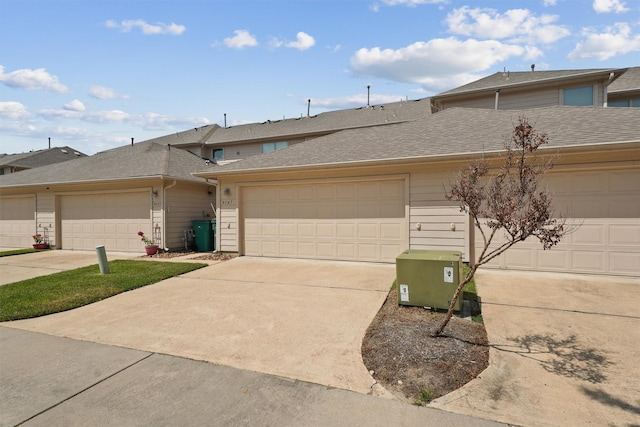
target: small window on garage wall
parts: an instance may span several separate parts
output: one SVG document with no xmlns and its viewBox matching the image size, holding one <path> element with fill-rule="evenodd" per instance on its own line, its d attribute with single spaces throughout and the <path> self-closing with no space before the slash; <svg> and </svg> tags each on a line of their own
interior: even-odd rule
<svg viewBox="0 0 640 427">
<path fill-rule="evenodd" d="M 224 158 L 224 149 L 220 148 L 218 149 L 214 149 L 212 152 L 212 160 L 223 160 Z"/>
<path fill-rule="evenodd" d="M 284 148 L 288 147 L 288 142 L 286 141 L 279 141 L 277 142 L 273 142 L 263 143 L 262 146 L 262 153 L 266 153 L 278 150 Z"/>
<path fill-rule="evenodd" d="M 586 86 L 570 88 L 563 89 L 563 100 L 562 104 L 569 106 L 594 106 L 594 90 L 592 85 Z"/>
</svg>

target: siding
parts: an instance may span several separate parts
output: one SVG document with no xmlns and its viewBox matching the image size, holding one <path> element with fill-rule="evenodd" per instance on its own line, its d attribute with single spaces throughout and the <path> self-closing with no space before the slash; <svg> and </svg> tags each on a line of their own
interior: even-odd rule
<svg viewBox="0 0 640 427">
<path fill-rule="evenodd" d="M 559 105 L 560 101 L 560 91 L 556 88 L 549 88 L 547 89 L 541 89 L 534 92 L 530 92 L 501 93 L 499 100 L 499 109 L 502 110 L 518 109 L 544 107 L 549 106 Z"/>
<path fill-rule="evenodd" d="M 469 262 L 469 240 L 467 236 L 468 224 L 467 214 L 462 213 L 457 205 L 446 200 L 445 195 L 445 185 L 448 185 L 450 177 L 446 172 L 415 172 L 410 175 L 409 227 L 410 249 L 457 250 L 463 252 L 463 259 Z M 420 223 L 420 230 L 417 229 Z"/>
<path fill-rule="evenodd" d="M 221 194 L 219 226 L 220 232 L 220 250 L 223 252 L 239 252 L 238 217 L 238 188 L 235 182 L 228 182 L 227 181 L 219 183 L 219 190 Z M 225 195 L 223 190 L 229 188 L 229 194 Z"/>
<path fill-rule="evenodd" d="M 56 199 L 54 194 L 50 192 L 44 193 L 41 192 L 36 194 L 36 223 L 37 231 L 45 236 L 51 245 L 56 245 L 56 224 L 55 205 Z"/>
<path fill-rule="evenodd" d="M 205 219 L 209 219 L 213 218 L 213 212 L 209 203 L 215 203 L 215 187 L 202 184 L 192 184 L 182 183 L 166 190 L 166 217 L 167 221 L 166 240 L 164 246 L 174 250 L 179 250 L 184 249 L 185 245 L 184 239 L 185 231 L 192 228 L 192 220 Z M 154 217 L 154 227 L 163 223 Z M 209 190 L 213 193 L 211 195 L 207 194 Z"/>
</svg>

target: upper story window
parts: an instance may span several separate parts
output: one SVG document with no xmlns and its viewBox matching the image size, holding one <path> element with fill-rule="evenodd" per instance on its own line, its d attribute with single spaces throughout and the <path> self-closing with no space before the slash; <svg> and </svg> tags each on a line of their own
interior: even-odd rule
<svg viewBox="0 0 640 427">
<path fill-rule="evenodd" d="M 218 149 L 214 149 L 212 152 L 212 159 L 216 161 L 225 159 L 224 158 L 224 149 L 220 148 Z"/>
<path fill-rule="evenodd" d="M 607 105 L 610 107 L 640 107 L 640 98 L 635 98 L 631 99 L 626 99 L 611 101 L 609 101 Z"/>
<path fill-rule="evenodd" d="M 262 146 L 262 153 L 266 153 L 278 150 L 284 148 L 288 147 L 288 142 L 286 141 L 280 141 L 278 142 L 271 142 L 263 143 Z"/>
<path fill-rule="evenodd" d="M 594 93 L 593 86 L 583 86 L 581 87 L 568 88 L 563 90 L 563 105 L 572 106 L 594 106 Z"/>
</svg>

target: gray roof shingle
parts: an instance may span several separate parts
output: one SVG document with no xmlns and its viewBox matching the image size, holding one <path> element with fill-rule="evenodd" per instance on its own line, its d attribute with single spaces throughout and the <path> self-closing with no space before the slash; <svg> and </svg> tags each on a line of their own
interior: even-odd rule
<svg viewBox="0 0 640 427">
<path fill-rule="evenodd" d="M 358 108 L 326 112 L 312 116 L 254 123 L 216 129 L 205 142 L 209 144 L 221 145 L 237 142 L 245 142 L 253 140 L 280 139 L 317 134 L 324 134 L 345 129 L 382 125 L 409 121 L 429 115 L 431 111 L 429 97 L 423 99 L 404 101 Z"/>
<path fill-rule="evenodd" d="M 612 82 L 608 87 L 608 94 L 615 94 L 627 92 L 640 91 L 640 67 L 632 67 L 627 70 L 624 74 Z"/>
<path fill-rule="evenodd" d="M 358 163 L 376 163 L 400 160 L 436 158 L 440 156 L 454 156 L 503 150 L 505 138 L 510 135 L 514 124 L 520 116 L 527 117 L 537 131 L 547 133 L 550 140 L 549 148 L 575 147 L 602 144 L 628 142 L 640 144 L 640 109 L 598 108 L 554 106 L 521 111 L 466 108 L 451 108 L 409 123 L 342 131 L 298 144 L 270 153 L 252 157 L 216 168 L 213 176 L 260 170 L 275 170 L 308 167 L 335 167 Z"/>
<path fill-rule="evenodd" d="M 5 187 L 60 183 L 125 180 L 134 178 L 153 177 L 161 176 L 187 180 L 201 180 L 190 175 L 192 171 L 207 169 L 205 161 L 197 156 L 184 150 L 178 149 L 171 149 L 166 146 L 152 142 L 139 143 L 101 152 L 91 156 L 76 159 L 68 162 L 45 166 L 12 174 L 0 176 L 0 188 Z"/>
<path fill-rule="evenodd" d="M 434 99 L 448 96 L 485 91 L 536 84 L 540 84 L 577 78 L 602 75 L 604 78 L 612 72 L 619 74 L 627 69 L 620 69 L 608 68 L 606 69 L 563 70 L 518 72 L 498 72 L 489 76 L 439 94 L 434 97 Z"/>
<path fill-rule="evenodd" d="M 39 150 L 26 153 L 0 155 L 0 166 L 10 166 L 28 169 L 75 159 L 79 157 L 84 157 L 87 155 L 67 146 L 62 147 L 57 147 Z"/>
</svg>

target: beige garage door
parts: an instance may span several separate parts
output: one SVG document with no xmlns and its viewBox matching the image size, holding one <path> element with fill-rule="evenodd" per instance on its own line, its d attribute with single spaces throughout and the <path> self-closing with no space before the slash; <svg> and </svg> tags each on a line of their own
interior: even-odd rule
<svg viewBox="0 0 640 427">
<path fill-rule="evenodd" d="M 634 276 L 640 276 L 640 170 L 628 170 L 626 171 L 600 171 L 555 175 L 550 175 L 547 181 L 554 194 L 554 203 L 559 211 L 572 218 L 570 222 L 580 227 L 569 235 L 557 246 L 550 250 L 544 251 L 536 238 L 515 245 L 492 264 L 502 268 L 525 269 Z M 481 243 L 477 232 L 476 247 Z"/>
<path fill-rule="evenodd" d="M 244 221 L 244 254 L 254 256 L 262 256 L 388 262 L 392 262 L 406 247 L 405 192 L 404 180 L 357 182 L 296 184 L 242 187 L 242 214 Z"/>
<path fill-rule="evenodd" d="M 35 195 L 21 197 L 6 197 L 0 198 L 0 247 L 15 248 L 20 248 L 31 247 L 33 242 L 32 237 L 36 230 L 36 222 L 35 218 L 36 202 Z"/>
<path fill-rule="evenodd" d="M 61 245 L 63 249 L 92 250 L 99 245 L 104 245 L 107 250 L 130 252 L 142 251 L 144 247 L 136 233 L 141 230 L 151 236 L 150 197 L 147 192 L 132 192 L 130 193 L 78 195 L 66 195 L 61 197 Z"/>
</svg>

